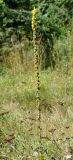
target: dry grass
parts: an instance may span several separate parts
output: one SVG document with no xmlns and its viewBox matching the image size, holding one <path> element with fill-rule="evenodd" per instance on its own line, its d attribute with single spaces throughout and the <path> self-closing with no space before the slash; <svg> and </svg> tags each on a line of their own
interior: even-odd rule
<svg viewBox="0 0 73 160">
<path fill-rule="evenodd" d="M 37 149 L 39 144 L 38 117 L 38 111 L 36 107 L 36 95 L 35 80 L 33 74 L 24 74 L 19 72 L 19 74 L 13 74 L 9 72 L 1 76 L 0 75 L 0 138 L 1 136 L 0 141 L 1 145 L 0 146 L 0 150 L 1 156 L 3 156 L 7 157 L 7 160 L 9 159 L 16 160 L 25 159 L 23 160 L 30 159 L 35 159 L 31 157 L 33 157 L 33 153 L 38 150 Z M 55 71 L 52 72 L 49 70 L 45 72 L 41 72 L 41 105 L 41 131 L 43 150 L 43 155 L 44 155 L 46 160 L 51 160 L 52 155 L 53 156 L 60 156 L 60 152 L 53 140 L 53 138 L 55 139 L 58 145 L 58 147 L 62 148 L 62 153 L 63 155 L 66 149 L 69 144 L 69 142 L 67 142 L 66 138 L 70 138 L 70 144 L 73 148 L 73 143 L 72 139 L 73 135 L 73 113 L 72 115 L 73 109 L 73 74 L 71 71 L 71 75 L 68 75 Z M 52 136 L 52 130 L 54 130 L 54 134 Z M 44 150 L 47 149 L 47 154 Z M 2 115 L 1 114 L 1 113 L 7 113 Z M 57 155 L 56 154 L 57 149 L 58 150 Z"/>
<path fill-rule="evenodd" d="M 45 160 L 50 160 L 54 157 L 63 157 L 63 156 L 70 145 L 73 149 L 73 59 L 72 61 L 73 44 L 72 37 L 69 31 L 68 39 L 65 45 L 59 41 L 58 42 L 57 47 L 55 43 L 57 58 L 57 69 L 53 71 L 49 69 L 45 71 L 40 71 L 40 79 L 41 83 L 40 86 L 40 90 L 41 104 L 40 102 L 41 110 L 41 137 L 42 149 L 39 145 L 39 139 L 38 118 L 39 114 L 36 105 L 37 105 L 36 96 L 36 82 L 33 64 L 31 51 L 27 50 L 27 46 L 24 53 L 24 45 L 20 44 L 20 46 L 12 46 L 15 48 L 11 48 L 11 55 L 7 58 L 6 62 L 10 69 L 6 69 L 5 64 L 0 66 L 0 155 L 0 159 L 13 160 L 32 160 L 39 159 L 35 157 L 39 152 L 41 150 Z M 68 50 L 69 61 L 65 67 L 64 64 L 60 64 L 59 57 L 60 53 L 59 52 L 61 48 L 67 50 Z M 22 52 L 24 63 L 22 63 L 22 58 L 20 55 Z M 27 56 L 28 52 L 29 52 L 28 58 Z"/>
</svg>

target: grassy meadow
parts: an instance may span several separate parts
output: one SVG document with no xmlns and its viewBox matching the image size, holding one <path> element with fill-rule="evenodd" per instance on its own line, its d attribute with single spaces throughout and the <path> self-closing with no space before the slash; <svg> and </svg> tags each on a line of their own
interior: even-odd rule
<svg viewBox="0 0 73 160">
<path fill-rule="evenodd" d="M 68 38 L 62 37 L 55 41 L 53 52 L 53 57 L 56 65 L 54 69 L 50 67 L 45 70 L 40 68 L 40 109 L 41 107 L 40 116 L 41 142 L 40 144 L 39 121 L 39 112 L 37 106 L 37 87 L 35 70 L 33 53 L 32 42 L 25 41 L 25 43 L 22 42 L 21 44 L 13 45 L 13 47 L 8 49 L 4 48 L 4 62 L 0 64 L 0 159 L 3 160 L 50 160 L 55 159 L 55 160 L 59 159 L 63 160 L 64 157 L 68 150 L 73 148 L 73 60 L 72 56 L 73 50 L 73 41 L 72 34 L 73 36 L 73 31 L 68 33 Z M 40 67 L 42 62 L 40 60 Z"/>
<path fill-rule="evenodd" d="M 16 74 L 9 69 L 7 69 L 7 71 L 5 66 L 2 67 L 0 78 L 0 159 L 3 160 L 34 160 L 39 159 L 38 156 L 41 149 L 42 151 L 42 156 L 41 160 L 51 160 L 53 156 L 54 157 L 63 157 L 66 151 L 69 146 L 73 146 L 73 70 L 71 69 L 68 74 L 66 74 L 62 71 L 57 70 L 51 71 L 51 69 L 49 69 L 45 71 L 41 71 L 40 74 L 40 82 L 41 80 L 40 89 L 41 87 L 40 92 L 41 101 L 40 99 L 41 111 L 41 139 L 42 149 L 39 145 L 38 113 L 36 97 L 35 74 L 33 69 L 33 72 L 16 72 Z"/>
<path fill-rule="evenodd" d="M 0 0 L 0 160 L 73 160 L 73 0 L 34 0 Z"/>
</svg>

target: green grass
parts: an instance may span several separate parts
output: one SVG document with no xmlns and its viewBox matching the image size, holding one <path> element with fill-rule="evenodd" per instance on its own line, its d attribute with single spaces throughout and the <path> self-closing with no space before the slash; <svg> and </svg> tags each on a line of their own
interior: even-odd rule
<svg viewBox="0 0 73 160">
<path fill-rule="evenodd" d="M 13 75 L 11 71 L 7 71 L 0 75 L 0 153 L 1 158 L 0 159 L 2 160 L 6 157 L 7 160 L 37 160 L 34 156 L 35 150 L 36 152 L 39 144 L 39 139 L 38 118 L 38 111 L 36 105 L 37 105 L 36 100 L 36 89 L 35 82 L 34 73 L 21 73 L 15 74 Z M 73 72 L 69 75 L 64 74 L 58 71 L 54 71 L 48 70 L 46 71 L 42 71 L 40 75 L 41 85 L 40 84 L 41 91 L 40 89 L 41 103 L 41 126 L 42 130 L 41 131 L 42 137 L 47 137 L 47 139 L 42 139 L 42 156 L 43 154 L 45 160 L 51 160 L 52 156 L 56 157 L 61 156 L 65 153 L 66 147 L 66 143 L 62 141 L 58 140 L 62 138 L 64 140 L 68 137 L 72 138 L 73 134 Z M 52 138 L 56 139 L 58 146 L 62 148 L 62 152 L 57 148 L 56 143 L 53 143 Z M 57 129 L 55 130 L 53 137 L 49 131 L 52 127 L 53 128 Z M 70 143 L 70 145 L 73 146 L 73 142 L 71 138 Z M 69 129 L 66 129 L 67 124 L 69 127 Z M 4 114 L 1 115 L 1 113 L 6 113 Z M 68 146 L 68 141 L 67 144 Z"/>
</svg>

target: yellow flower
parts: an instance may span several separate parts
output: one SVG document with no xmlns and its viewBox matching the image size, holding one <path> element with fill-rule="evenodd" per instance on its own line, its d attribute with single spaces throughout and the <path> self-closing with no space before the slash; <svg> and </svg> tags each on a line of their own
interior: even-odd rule
<svg viewBox="0 0 73 160">
<path fill-rule="evenodd" d="M 33 8 L 32 12 L 33 17 L 38 11 L 39 10 L 34 7 L 34 10 Z"/>
<path fill-rule="evenodd" d="M 34 7 L 34 9 L 32 11 L 32 30 L 35 30 L 36 26 L 36 14 L 38 11 L 39 10 Z"/>
</svg>

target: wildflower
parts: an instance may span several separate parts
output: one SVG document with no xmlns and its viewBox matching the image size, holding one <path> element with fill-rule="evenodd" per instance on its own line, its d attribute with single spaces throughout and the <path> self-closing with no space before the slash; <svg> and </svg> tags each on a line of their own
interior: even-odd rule
<svg viewBox="0 0 73 160">
<path fill-rule="evenodd" d="M 34 7 L 34 9 L 32 11 L 32 30 L 35 30 L 36 26 L 36 14 L 38 11 L 39 10 Z"/>
</svg>

